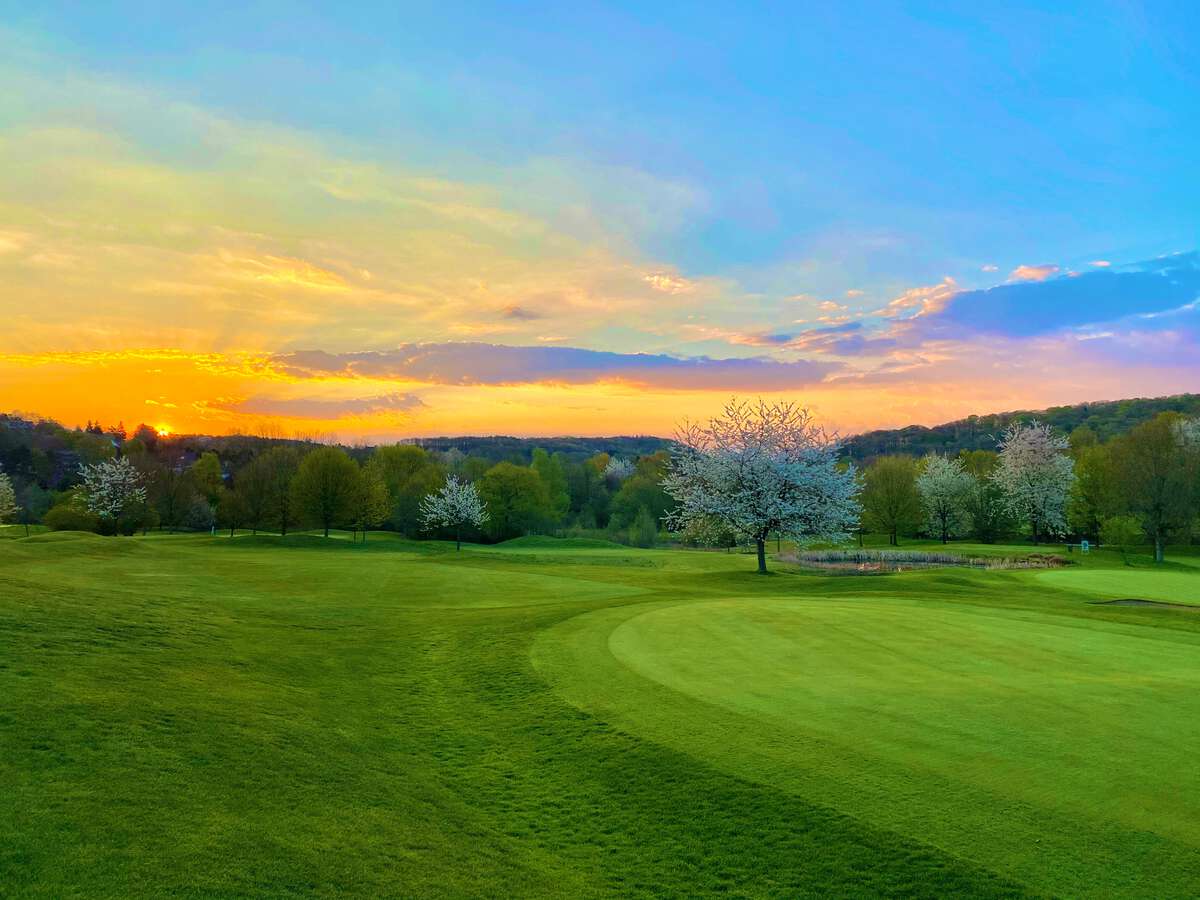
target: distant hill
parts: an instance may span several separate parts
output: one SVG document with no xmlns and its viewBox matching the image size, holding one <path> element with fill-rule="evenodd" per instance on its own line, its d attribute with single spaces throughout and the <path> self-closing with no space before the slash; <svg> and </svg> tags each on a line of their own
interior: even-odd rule
<svg viewBox="0 0 1200 900">
<path fill-rule="evenodd" d="M 1104 441 L 1168 410 L 1200 417 L 1200 393 L 1167 397 L 1085 403 L 1036 411 L 1022 411 L 976 416 L 932 427 L 917 426 L 868 432 L 845 439 L 844 454 L 860 463 L 884 454 L 905 453 L 918 456 L 931 452 L 954 454 L 962 450 L 994 449 L 1005 427 L 1015 421 L 1041 419 L 1067 435 L 1078 426 L 1087 425 Z M 47 488 L 63 488 L 77 481 L 78 463 L 121 442 L 108 433 L 90 433 L 65 428 L 52 421 L 0 414 L 0 468 L 21 481 L 36 482 Z M 529 463 L 534 447 L 562 453 L 574 463 L 600 452 L 632 460 L 671 447 L 672 440 L 656 436 L 558 437 L 467 436 L 412 439 L 406 441 L 432 451 L 454 451 L 496 462 Z M 179 435 L 159 442 L 159 451 L 175 465 L 190 465 L 204 450 L 216 450 L 229 472 L 238 469 L 268 446 L 280 443 L 299 445 L 303 441 L 240 435 L 223 436 Z M 346 449 L 362 461 L 372 448 L 355 445 Z"/>
<path fill-rule="evenodd" d="M 867 461 L 880 455 L 902 453 L 918 456 L 933 452 L 953 455 L 963 450 L 994 449 L 1008 424 L 1036 419 L 1048 423 L 1067 436 L 1078 426 L 1088 426 L 1103 442 L 1163 413 L 1170 410 L 1190 416 L 1200 416 L 1200 394 L 1182 394 L 1160 398 L 1142 398 L 1084 403 L 1035 411 L 1018 411 L 975 416 L 931 427 L 909 426 L 898 429 L 871 431 L 846 439 L 845 453 L 857 461 Z"/>
<path fill-rule="evenodd" d="M 601 452 L 632 460 L 670 447 L 673 441 L 653 436 L 575 437 L 522 438 L 507 436 L 470 436 L 466 437 L 441 437 L 414 439 L 407 441 L 429 450 L 445 452 L 454 448 L 466 455 L 480 456 L 492 460 L 528 464 L 534 448 L 541 448 L 552 454 L 560 452 L 573 461 L 580 461 Z"/>
</svg>

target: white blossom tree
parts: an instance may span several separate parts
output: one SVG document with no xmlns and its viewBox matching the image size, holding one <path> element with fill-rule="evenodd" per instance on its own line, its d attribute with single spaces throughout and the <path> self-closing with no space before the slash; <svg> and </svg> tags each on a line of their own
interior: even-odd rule
<svg viewBox="0 0 1200 900">
<path fill-rule="evenodd" d="M 102 518 L 116 520 L 126 511 L 145 504 L 147 493 L 142 474 L 124 457 L 81 466 L 80 472 L 84 482 L 81 496 L 88 511 Z"/>
<path fill-rule="evenodd" d="M 0 472 L 0 525 L 9 522 L 16 518 L 19 510 L 16 501 L 15 491 L 12 482 L 7 474 Z"/>
<path fill-rule="evenodd" d="M 681 531 L 699 526 L 710 529 L 717 523 L 756 544 L 759 574 L 766 574 L 765 540 L 775 531 L 798 540 L 842 540 L 855 525 L 860 512 L 854 469 L 838 464 L 838 442 L 814 423 L 809 411 L 790 403 L 744 402 L 733 399 L 725 407 L 721 415 L 704 424 L 686 422 L 676 434 L 677 447 L 662 485 L 679 505 L 665 517 L 669 525 Z"/>
<path fill-rule="evenodd" d="M 991 477 L 1002 490 L 1011 514 L 1030 524 L 1034 543 L 1045 535 L 1059 535 L 1066 532 L 1066 505 L 1070 489 L 1075 477 L 1073 460 L 1066 453 L 1069 443 L 1066 439 L 1055 435 L 1050 426 L 1036 421 L 1025 425 L 1015 423 L 1007 429 L 1000 444 L 999 463 Z"/>
<path fill-rule="evenodd" d="M 965 471 L 961 460 L 931 454 L 925 458 L 922 469 L 916 480 L 916 487 L 919 494 L 929 530 L 946 543 L 953 537 L 959 536 L 968 528 L 967 497 L 973 485 L 973 478 Z"/>
<path fill-rule="evenodd" d="M 421 519 L 427 528 L 446 528 L 455 530 L 456 550 L 461 550 L 461 534 L 464 527 L 480 528 L 489 520 L 488 512 L 473 483 L 459 481 L 456 476 L 450 475 L 440 491 L 425 496 L 422 500 L 420 509 Z"/>
<path fill-rule="evenodd" d="M 613 486 L 617 486 L 622 482 L 633 474 L 634 468 L 632 464 L 627 460 L 617 457 L 611 457 L 606 465 L 603 474 L 606 481 Z"/>
</svg>

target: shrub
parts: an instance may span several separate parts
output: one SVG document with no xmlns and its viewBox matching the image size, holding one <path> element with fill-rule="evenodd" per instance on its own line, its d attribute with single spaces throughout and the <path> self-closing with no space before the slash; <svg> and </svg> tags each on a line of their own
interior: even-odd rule
<svg viewBox="0 0 1200 900">
<path fill-rule="evenodd" d="M 70 498 L 47 511 L 43 517 L 43 523 L 54 531 L 85 531 L 99 533 L 100 529 L 100 521 L 98 517 L 73 503 Z"/>
</svg>

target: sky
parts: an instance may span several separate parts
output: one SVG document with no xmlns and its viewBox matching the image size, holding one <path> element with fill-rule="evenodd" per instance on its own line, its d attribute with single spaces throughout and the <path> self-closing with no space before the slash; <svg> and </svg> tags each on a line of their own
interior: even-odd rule
<svg viewBox="0 0 1200 900">
<path fill-rule="evenodd" d="M 1200 4 L 1168 2 L 659 4 L 13 3 L 0 1 L 0 410 L 82 422 L 147 423 L 174 432 L 304 434 L 360 441 L 449 434 L 670 434 L 682 419 L 712 415 L 731 395 L 792 399 L 842 433 L 1092 400 L 1200 391 L 1200 60 Z"/>
</svg>

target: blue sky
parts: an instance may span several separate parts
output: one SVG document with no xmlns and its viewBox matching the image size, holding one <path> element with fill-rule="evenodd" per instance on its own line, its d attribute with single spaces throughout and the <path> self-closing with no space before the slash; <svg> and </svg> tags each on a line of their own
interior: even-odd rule
<svg viewBox="0 0 1200 900">
<path fill-rule="evenodd" d="M 381 269 L 363 249 L 330 245 L 360 227 L 392 227 L 362 185 L 436 183 L 442 219 L 445 200 L 511 217 L 501 248 L 487 238 L 489 264 L 474 271 L 470 252 L 444 268 L 497 291 L 406 328 L 383 329 L 355 302 L 321 329 L 247 333 L 265 351 L 385 352 L 392 346 L 470 338 L 509 347 L 559 342 L 601 352 L 765 358 L 873 379 L 900 363 L 885 355 L 916 340 L 897 309 L 936 314 L 963 337 L 983 331 L 1019 341 L 1090 327 L 1089 337 L 1136 314 L 1162 314 L 1195 300 L 1194 277 L 1162 290 L 1154 260 L 1196 250 L 1200 186 L 1194 155 L 1200 143 L 1200 6 L 1182 3 L 1080 4 L 294 4 L 12 4 L 0 37 L 25 96 L 0 103 L 0 137 L 40 139 L 65 122 L 120 141 L 104 165 L 159 167 L 189 179 L 209 170 L 246 185 L 222 212 L 166 202 L 187 189 L 174 184 L 138 201 L 200 227 L 269 236 L 254 252 L 332 272 L 355 249 L 361 271 Z M 339 208 L 276 183 L 257 196 L 253 210 L 239 204 L 261 186 L 253 167 L 281 165 L 266 147 L 289 147 L 283 166 L 303 183 L 310 171 L 337 172 Z M 551 307 L 603 306 L 608 292 L 626 315 L 557 322 Z M 619 272 L 635 270 L 660 293 L 633 299 Z M 875 340 L 828 345 L 821 336 L 830 327 Z M 1174 369 L 1129 387 L 1159 389 L 1180 379 Z M 1172 335 L 1186 341 L 1195 324 L 1175 316 Z M 10 351 L 45 352 L 48 347 L 31 336 Z M 463 295 L 428 277 L 424 293 Z M 451 236 L 466 248 L 485 241 L 461 229 Z M 22 247 L 40 241 L 27 214 Z M 31 207 L 28 193 L 11 184 L 7 196 Z M 1154 366 L 1125 347 L 1119 357 Z"/>
</svg>

